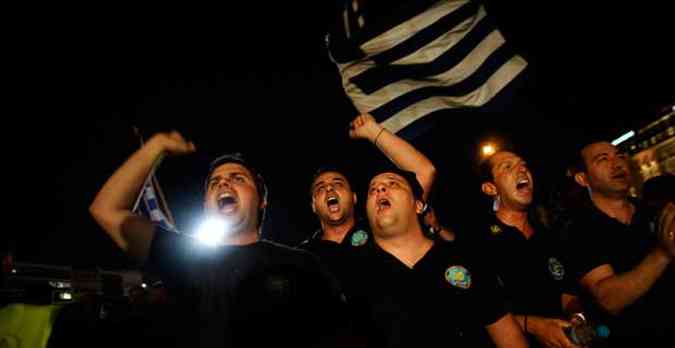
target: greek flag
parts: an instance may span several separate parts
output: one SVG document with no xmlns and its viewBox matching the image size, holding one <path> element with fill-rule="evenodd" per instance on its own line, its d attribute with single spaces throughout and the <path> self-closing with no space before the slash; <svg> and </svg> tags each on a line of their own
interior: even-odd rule
<svg viewBox="0 0 675 348">
<path fill-rule="evenodd" d="M 156 178 L 154 174 L 151 174 L 146 181 L 135 205 L 134 212 L 147 216 L 151 221 L 159 225 L 163 228 L 170 231 L 177 232 L 173 218 L 164 199 Z"/>
<path fill-rule="evenodd" d="M 492 20 L 487 16 L 483 4 L 468 0 L 365 2 L 354 0 L 344 1 L 344 8 L 327 40 L 328 49 L 332 60 L 336 63 L 345 92 L 359 112 L 372 114 L 377 121 L 392 132 L 398 132 L 431 113 L 441 110 L 483 106 L 491 100 L 526 68 L 527 62 L 512 50 Z"/>
</svg>

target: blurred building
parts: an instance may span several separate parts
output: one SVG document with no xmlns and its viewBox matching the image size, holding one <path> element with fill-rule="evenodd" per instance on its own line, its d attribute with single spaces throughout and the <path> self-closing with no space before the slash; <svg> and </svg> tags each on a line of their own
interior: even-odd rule
<svg viewBox="0 0 675 348">
<path fill-rule="evenodd" d="M 669 106 L 656 120 L 640 129 L 631 137 L 622 142 L 620 142 L 618 146 L 629 154 L 634 161 L 636 167 L 636 171 L 640 174 L 638 179 L 641 183 L 652 177 L 667 174 L 675 174 L 675 106 Z"/>
<path fill-rule="evenodd" d="M 141 272 L 134 270 L 80 270 L 67 266 L 63 266 L 17 262 L 13 262 L 5 266 L 3 261 L 2 283 L 0 287 L 0 299 L 2 303 L 21 302 L 48 304 L 69 303 L 77 300 L 81 295 L 90 296 L 117 297 L 127 297 L 131 288 L 143 285 L 143 276 Z"/>
</svg>

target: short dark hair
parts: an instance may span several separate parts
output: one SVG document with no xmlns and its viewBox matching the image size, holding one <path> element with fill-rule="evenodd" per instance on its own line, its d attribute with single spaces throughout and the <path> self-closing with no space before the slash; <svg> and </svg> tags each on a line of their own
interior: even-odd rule
<svg viewBox="0 0 675 348">
<path fill-rule="evenodd" d="M 587 167 L 582 154 L 583 150 L 588 146 L 592 144 L 603 142 L 608 142 L 607 140 L 596 136 L 586 136 L 581 139 L 573 148 L 568 160 L 567 171 L 567 175 L 572 178 L 578 173 L 587 171 Z"/>
<path fill-rule="evenodd" d="M 492 173 L 492 166 L 491 159 L 499 152 L 495 152 L 495 153 L 480 160 L 477 167 L 477 170 L 481 184 L 485 182 L 491 182 L 495 179 Z"/>
<path fill-rule="evenodd" d="M 496 151 L 492 154 L 488 156 L 482 158 L 478 161 L 477 170 L 481 184 L 485 182 L 494 182 L 494 176 L 492 172 L 493 166 L 492 160 L 497 154 L 505 152 L 509 152 L 520 156 L 521 151 L 513 145 L 506 144 L 501 148 Z"/>
<path fill-rule="evenodd" d="M 339 166 L 335 165 L 328 165 L 326 166 L 322 166 L 317 169 L 312 177 L 309 188 L 309 193 L 310 199 L 313 195 L 313 189 L 314 183 L 318 177 L 324 174 L 324 173 L 333 172 L 337 173 L 343 176 L 352 189 L 353 192 L 352 182 L 350 177 L 345 169 Z"/>
<path fill-rule="evenodd" d="M 236 163 L 241 165 L 249 171 L 254 179 L 257 192 L 261 202 L 267 201 L 268 195 L 268 190 L 263 177 L 251 162 L 247 161 L 243 155 L 237 152 L 238 153 L 230 153 L 222 155 L 218 157 L 210 163 L 208 172 L 206 176 L 204 187 L 205 192 L 207 191 L 210 178 L 214 171 L 221 166 L 228 163 Z M 258 227 L 262 225 L 265 217 L 265 208 L 261 208 L 258 217 Z"/>
<path fill-rule="evenodd" d="M 424 191 L 422 187 L 417 178 L 416 174 L 413 172 L 401 169 L 395 166 L 391 165 L 392 166 L 386 166 L 377 170 L 373 171 L 372 175 L 370 175 L 371 180 L 376 176 L 385 173 L 393 173 L 398 175 L 404 178 L 411 188 L 414 198 L 424 203 L 423 195 Z"/>
<path fill-rule="evenodd" d="M 646 203 L 659 202 L 666 202 L 673 199 L 675 196 L 675 175 L 664 173 L 663 175 L 655 176 L 648 179 L 643 183 L 642 192 L 642 198 Z"/>
</svg>

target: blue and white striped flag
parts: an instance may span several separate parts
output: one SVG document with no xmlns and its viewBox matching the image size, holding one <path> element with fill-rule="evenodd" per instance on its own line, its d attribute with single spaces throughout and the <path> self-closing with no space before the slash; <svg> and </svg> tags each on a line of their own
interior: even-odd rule
<svg viewBox="0 0 675 348">
<path fill-rule="evenodd" d="M 170 231 L 177 232 L 173 218 L 164 199 L 155 176 L 153 172 L 146 181 L 133 209 L 134 213 L 142 214 L 148 217 L 153 222 L 160 225 L 163 228 Z"/>
<path fill-rule="evenodd" d="M 329 52 L 339 71 L 344 90 L 360 113 L 371 113 L 377 121 L 392 132 L 398 132 L 437 110 L 484 106 L 526 68 L 527 62 L 512 50 L 492 20 L 487 16 L 483 5 L 475 1 L 465 0 L 431 0 L 362 2 L 358 0 L 347 0 L 333 30 L 327 38 Z"/>
</svg>

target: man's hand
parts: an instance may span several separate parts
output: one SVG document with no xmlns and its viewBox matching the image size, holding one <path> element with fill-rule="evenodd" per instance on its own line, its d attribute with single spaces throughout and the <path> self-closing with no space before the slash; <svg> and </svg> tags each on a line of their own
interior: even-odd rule
<svg viewBox="0 0 675 348">
<path fill-rule="evenodd" d="M 182 155 L 194 152 L 196 149 L 195 145 L 191 142 L 186 141 L 180 133 L 176 131 L 173 131 L 169 133 L 159 133 L 155 135 L 148 141 L 147 145 L 155 147 L 163 154 L 176 155 Z"/>
<path fill-rule="evenodd" d="M 349 136 L 354 139 L 366 139 L 374 143 L 377 137 L 381 130 L 382 132 L 383 127 L 378 124 L 372 115 L 368 114 L 363 114 L 358 116 L 350 123 L 350 127 Z"/>
<path fill-rule="evenodd" d="M 661 244 L 663 248 L 667 251 L 671 258 L 675 256 L 675 204 L 669 202 L 662 210 L 659 216 L 658 225 L 658 237 Z"/>
<path fill-rule="evenodd" d="M 570 322 L 558 319 L 529 316 L 527 318 L 527 326 L 528 332 L 535 336 L 538 341 L 546 347 L 551 348 L 580 348 L 571 342 L 565 334 L 564 329 L 571 326 Z"/>
</svg>

